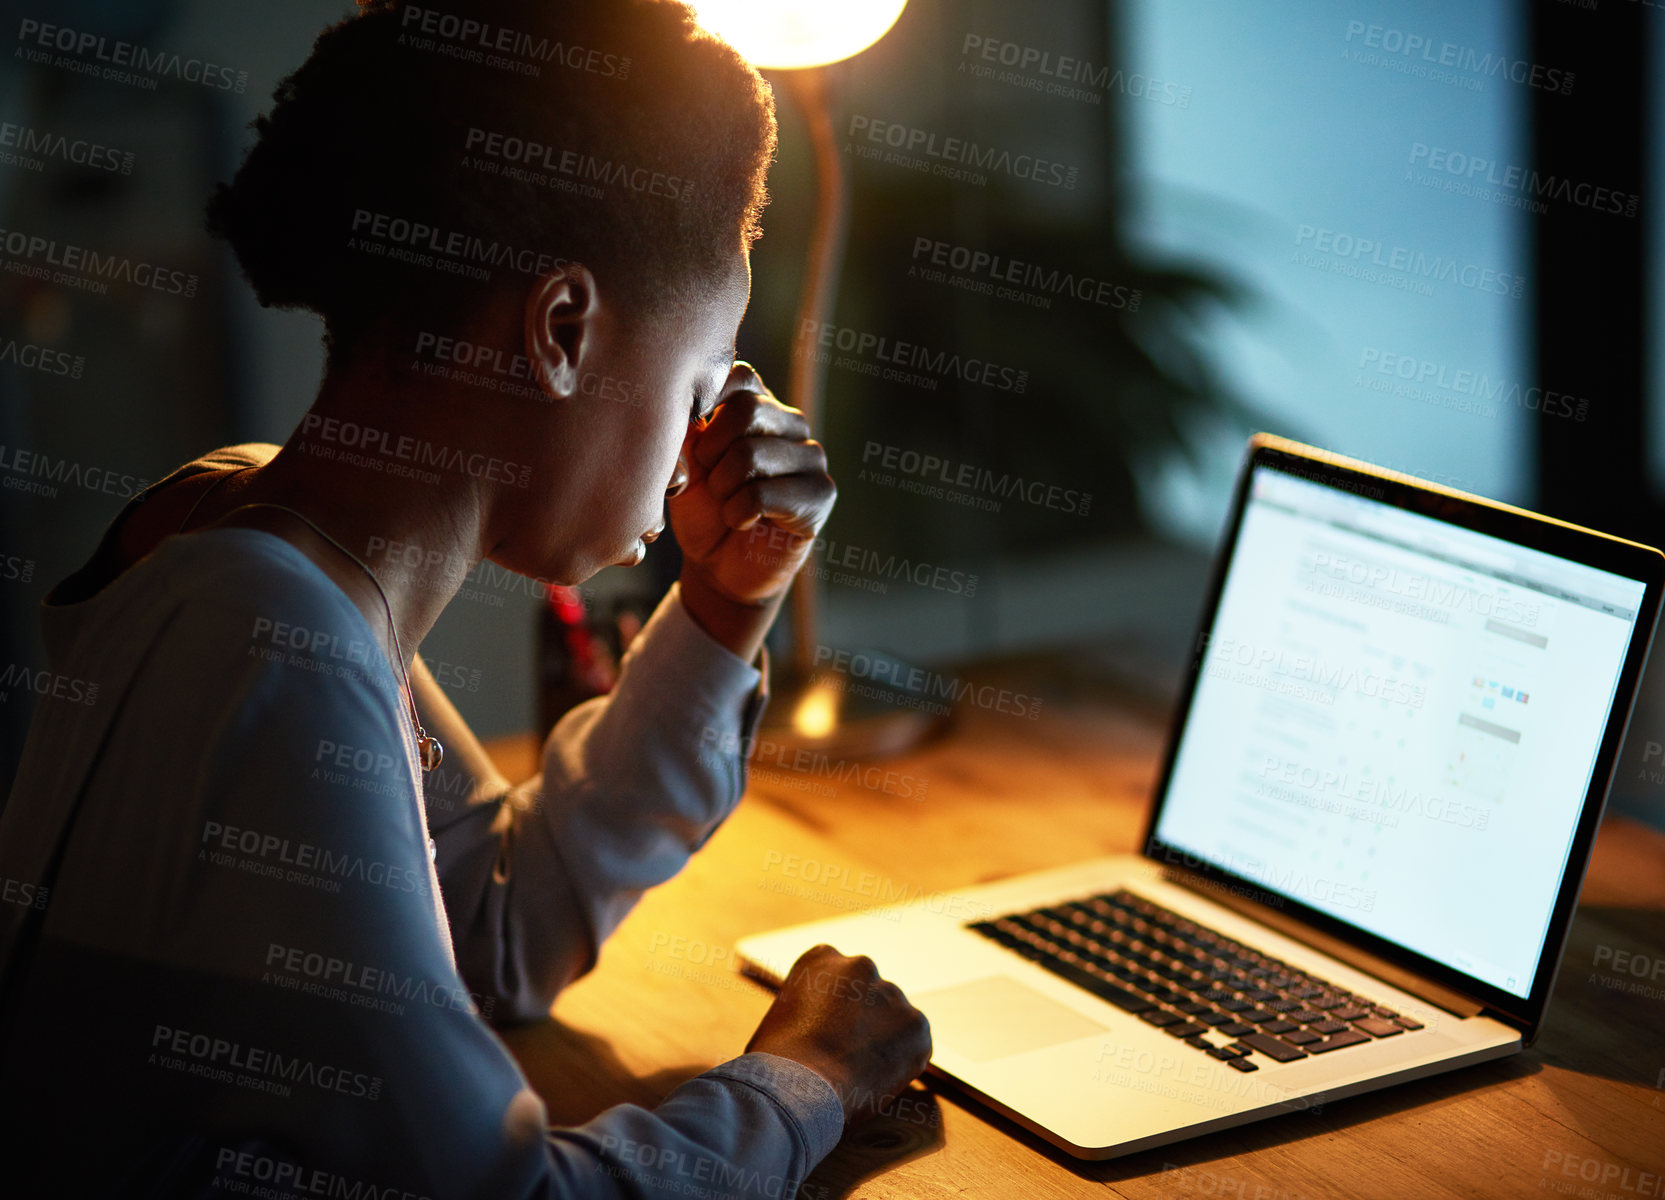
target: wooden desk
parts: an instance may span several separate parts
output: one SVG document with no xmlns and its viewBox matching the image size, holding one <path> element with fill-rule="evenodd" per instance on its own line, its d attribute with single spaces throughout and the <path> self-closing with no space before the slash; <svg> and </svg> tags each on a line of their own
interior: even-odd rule
<svg viewBox="0 0 1665 1200">
<path fill-rule="evenodd" d="M 652 1105 L 678 1082 L 740 1052 L 769 1003 L 769 992 L 736 973 L 731 947 L 741 935 L 877 903 L 882 896 L 947 891 L 1023 871 L 1135 848 L 1164 737 L 1161 725 L 1091 695 L 1049 695 L 1038 720 L 967 709 L 946 739 L 885 767 L 926 785 L 924 796 L 901 797 L 915 786 L 893 778 L 888 793 L 761 764 L 741 807 L 681 876 L 646 898 L 604 948 L 597 970 L 559 997 L 553 1023 L 509 1031 L 507 1042 L 558 1123 L 579 1122 L 617 1101 Z M 1224 1197 L 1240 1200 L 1322 1200 L 1329 1197 L 1493 1197 L 1573 1195 L 1599 1200 L 1665 1196 L 1665 970 L 1639 994 L 1624 991 L 1632 976 L 1612 969 L 1619 952 L 1665 962 L 1665 836 L 1629 820 L 1610 819 L 1600 834 L 1549 1017 L 1536 1047 L 1516 1056 L 1104 1163 L 1081 1164 L 938 1083 L 900 1111 L 852 1131 L 806 1186 L 805 1195 L 871 1198 L 1124 1196 L 1129 1198 Z M 535 749 L 529 737 L 491 747 L 513 779 L 531 772 Z"/>
</svg>

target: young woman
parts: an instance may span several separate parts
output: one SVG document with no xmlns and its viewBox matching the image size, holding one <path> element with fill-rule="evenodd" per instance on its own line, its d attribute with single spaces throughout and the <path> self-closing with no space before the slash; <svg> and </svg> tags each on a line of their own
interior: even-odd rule
<svg viewBox="0 0 1665 1200">
<path fill-rule="evenodd" d="M 456 8 L 361 0 L 362 13 L 323 33 L 306 63 L 280 85 L 247 161 L 209 209 L 263 303 L 318 312 L 325 326 L 328 368 L 316 399 L 285 446 L 233 446 L 186 465 L 123 510 L 86 566 L 48 595 L 42 618 L 55 673 L 97 686 L 42 701 L 0 829 L 0 1009 L 7 1194 L 512 1197 L 682 1194 L 689 1188 L 790 1197 L 858 1107 L 904 1088 L 930 1053 L 925 1021 L 870 964 L 823 947 L 801 959 L 743 1055 L 682 1085 L 652 1112 L 623 1105 L 576 1129 L 546 1130 L 543 1107 L 485 1020 L 540 1018 L 646 889 L 673 876 L 739 800 L 744 763 L 712 757 L 709 747 L 741 745 L 762 708 L 762 641 L 800 560 L 778 548 L 816 533 L 836 494 L 810 431 L 733 353 L 775 131 L 770 93 L 756 73 L 669 0 L 483 0 Z M 540 776 L 513 786 L 498 773 L 413 652 L 470 570 L 484 559 L 529 575 L 577 583 L 607 564 L 639 562 L 668 511 L 686 566 L 632 649 L 615 692 L 572 711 L 547 737 Z"/>
</svg>

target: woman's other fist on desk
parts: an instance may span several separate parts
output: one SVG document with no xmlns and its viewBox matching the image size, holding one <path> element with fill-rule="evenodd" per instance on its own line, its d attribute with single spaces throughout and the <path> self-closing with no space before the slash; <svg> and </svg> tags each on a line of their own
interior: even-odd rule
<svg viewBox="0 0 1665 1200">
<path fill-rule="evenodd" d="M 865 956 L 847 957 L 826 944 L 805 952 L 794 965 L 746 1050 L 777 1054 L 808 1066 L 830 1082 L 844 1108 L 847 1124 L 879 1110 L 923 1071 L 929 1060 L 932 1046 L 928 1020 L 909 1003 L 898 986 L 881 978 L 872 960 Z"/>
</svg>

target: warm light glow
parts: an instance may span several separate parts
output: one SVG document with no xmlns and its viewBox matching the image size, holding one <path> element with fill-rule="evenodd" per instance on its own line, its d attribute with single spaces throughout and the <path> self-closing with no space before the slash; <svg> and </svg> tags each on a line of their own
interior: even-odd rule
<svg viewBox="0 0 1665 1200">
<path fill-rule="evenodd" d="M 838 693 L 836 689 L 822 682 L 815 682 L 808 686 L 793 713 L 792 722 L 795 732 L 802 737 L 812 739 L 825 737 L 836 728 L 838 712 Z"/>
<path fill-rule="evenodd" d="M 875 43 L 891 28 L 904 8 L 907 0 L 692 0 L 700 25 L 729 43 L 755 66 L 764 69 L 792 69 L 824 65 L 853 56 Z"/>
</svg>

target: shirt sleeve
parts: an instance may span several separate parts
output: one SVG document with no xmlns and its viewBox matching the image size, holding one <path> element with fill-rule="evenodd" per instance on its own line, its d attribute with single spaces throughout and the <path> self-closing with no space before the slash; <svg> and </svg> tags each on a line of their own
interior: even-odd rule
<svg viewBox="0 0 1665 1200">
<path fill-rule="evenodd" d="M 744 788 L 744 748 L 766 704 L 765 672 L 742 661 L 702 630 L 689 616 L 675 586 L 627 652 L 615 691 L 575 707 L 553 728 L 542 748 L 542 772 L 503 799 L 433 823 L 439 874 L 460 973 L 475 993 L 492 999 L 494 1019 L 524 1020 L 545 1017 L 560 989 L 592 968 L 600 945 L 648 889 L 673 877 L 735 807 Z"/>
<path fill-rule="evenodd" d="M 584 1126 L 550 1131 L 549 1138 L 559 1183 L 557 1194 L 564 1196 L 633 1196 L 711 1195 L 757 1197 L 795 1197 L 806 1174 L 835 1146 L 843 1131 L 843 1114 L 831 1085 L 814 1071 L 786 1058 L 753 1052 L 712 1069 L 680 1086 L 652 1112 L 632 1105 L 616 1106 Z"/>
</svg>

